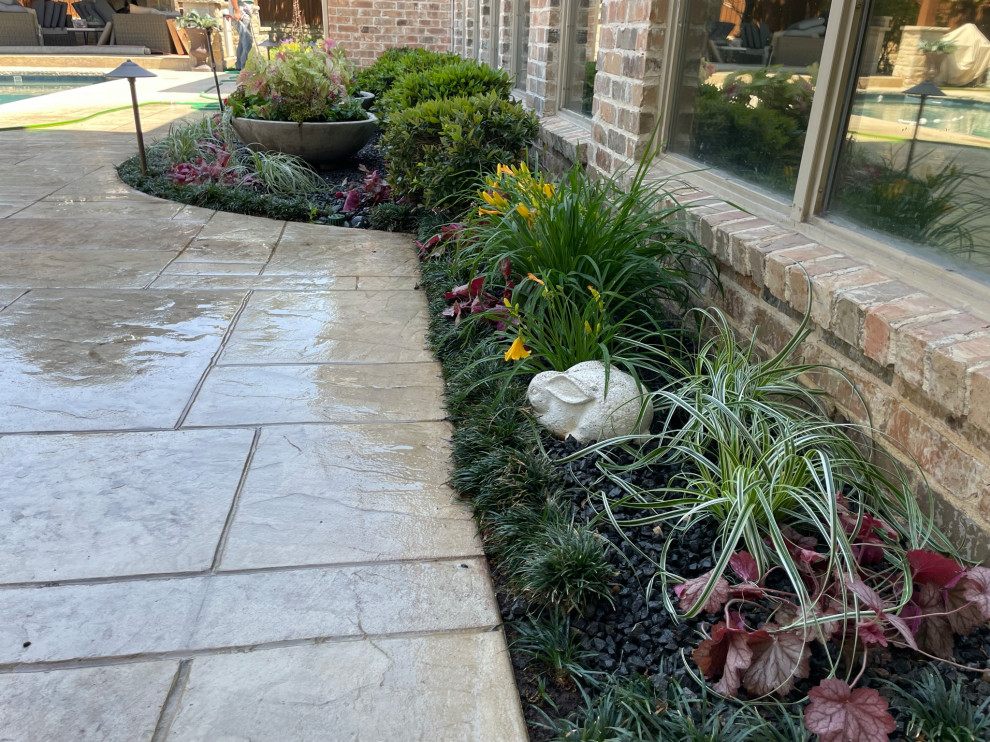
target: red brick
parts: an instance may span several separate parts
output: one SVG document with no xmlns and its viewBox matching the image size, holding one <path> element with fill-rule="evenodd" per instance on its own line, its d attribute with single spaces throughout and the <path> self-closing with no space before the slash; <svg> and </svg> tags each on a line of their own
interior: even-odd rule
<svg viewBox="0 0 990 742">
<path fill-rule="evenodd" d="M 954 415 L 960 416 L 966 413 L 967 394 L 972 370 L 977 365 L 990 361 L 990 337 L 984 335 L 940 346 L 931 353 L 929 374 L 925 384 L 925 390 L 930 398 Z"/>
<path fill-rule="evenodd" d="M 899 281 L 888 280 L 888 281 L 858 288 L 846 288 L 836 293 L 834 312 L 835 316 L 833 330 L 838 337 L 856 347 L 860 347 L 867 310 L 872 306 L 915 295 L 917 290 Z"/>
<path fill-rule="evenodd" d="M 819 327 L 833 329 L 835 313 L 836 293 L 851 287 L 863 287 L 888 281 L 889 277 L 881 272 L 859 266 L 855 270 L 839 273 L 832 273 L 815 276 L 812 281 L 813 291 L 812 295 L 811 318 Z"/>
<path fill-rule="evenodd" d="M 813 289 L 813 284 L 809 285 L 816 277 L 844 271 L 859 267 L 855 261 L 840 254 L 835 254 L 808 261 L 804 261 L 786 266 L 785 271 L 785 299 L 798 312 L 805 313 L 809 307 L 809 291 Z M 827 328 L 827 324 L 821 326 Z"/>
<path fill-rule="evenodd" d="M 967 403 L 967 422 L 986 433 L 990 433 L 990 366 L 983 366 L 972 370 L 969 380 L 969 391 Z"/>
<path fill-rule="evenodd" d="M 906 382 L 923 389 L 930 355 L 936 347 L 968 334 L 987 329 L 990 324 L 972 315 L 957 312 L 940 320 L 909 323 L 897 328 L 894 333 L 895 373 Z"/>
<path fill-rule="evenodd" d="M 987 473 L 985 465 L 973 458 L 972 454 L 965 451 L 938 428 L 904 406 L 899 406 L 894 413 L 886 429 L 887 433 L 911 455 L 929 478 L 946 490 L 956 499 L 963 501 L 975 499 L 987 486 Z"/>
<path fill-rule="evenodd" d="M 916 294 L 868 308 L 863 323 L 862 348 L 866 356 L 884 366 L 892 362 L 890 342 L 893 331 L 905 323 L 925 318 L 933 319 L 946 316 L 954 312 L 949 305 L 926 294 Z"/>
<path fill-rule="evenodd" d="M 806 263 L 820 258 L 841 256 L 835 251 L 814 243 L 801 247 L 796 247 L 788 249 L 776 250 L 767 254 L 764 269 L 764 284 L 771 294 L 781 300 L 786 300 L 787 280 L 786 271 L 799 263 Z"/>
</svg>

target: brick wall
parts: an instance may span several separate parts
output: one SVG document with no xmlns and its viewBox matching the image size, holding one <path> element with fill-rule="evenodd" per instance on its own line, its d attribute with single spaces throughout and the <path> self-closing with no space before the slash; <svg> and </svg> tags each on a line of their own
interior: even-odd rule
<svg viewBox="0 0 990 742">
<path fill-rule="evenodd" d="M 986 535 L 990 527 L 990 323 L 788 228 L 745 213 L 719 199 L 697 192 L 680 200 L 690 200 L 699 238 L 717 258 L 722 272 L 723 294 L 708 290 L 706 300 L 726 312 L 742 339 L 758 331 L 758 350 L 767 355 L 779 350 L 794 333 L 810 303 L 812 333 L 799 350 L 796 362 L 819 363 L 841 369 L 863 395 L 861 400 L 837 374 L 816 374 L 805 380 L 829 392 L 837 417 L 867 423 L 865 401 L 874 426 L 888 438 L 884 446 L 907 465 L 917 460 L 933 495 L 937 522 L 967 556 L 981 561 L 990 558 Z M 923 498 L 928 490 L 919 475 L 912 484 Z"/>
<path fill-rule="evenodd" d="M 525 105 L 540 116 L 552 116 L 557 113 L 558 88 L 560 71 L 561 13 L 561 0 L 531 0 L 530 11 L 529 57 L 527 67 Z"/>
<path fill-rule="evenodd" d="M 652 131 L 657 124 L 660 78 L 660 58 L 666 30 L 665 25 L 668 9 L 668 0 L 604 0 L 600 33 L 592 133 L 593 141 L 589 158 L 592 165 L 601 172 L 610 173 L 641 157 Z"/>
<path fill-rule="evenodd" d="M 326 36 L 343 45 L 360 68 L 369 65 L 387 48 L 397 46 L 413 46 L 443 51 L 450 50 L 452 25 L 451 4 L 448 0 L 329 0 Z"/>
</svg>

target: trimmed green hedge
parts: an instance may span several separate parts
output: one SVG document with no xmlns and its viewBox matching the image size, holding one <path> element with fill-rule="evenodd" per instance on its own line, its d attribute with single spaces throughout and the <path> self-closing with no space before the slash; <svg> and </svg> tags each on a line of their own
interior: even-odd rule
<svg viewBox="0 0 990 742">
<path fill-rule="evenodd" d="M 538 121 L 532 113 L 527 113 L 520 104 L 504 100 L 494 93 L 480 96 L 430 100 L 409 109 L 396 112 L 382 140 L 389 166 L 389 179 L 396 194 L 428 208 L 440 207 L 453 210 L 465 207 L 475 194 L 482 175 L 495 171 L 498 164 L 518 162 L 538 132 Z"/>
</svg>

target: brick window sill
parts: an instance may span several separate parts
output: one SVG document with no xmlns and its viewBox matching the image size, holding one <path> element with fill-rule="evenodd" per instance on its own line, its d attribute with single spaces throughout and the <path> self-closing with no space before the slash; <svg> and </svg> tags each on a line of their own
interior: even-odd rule
<svg viewBox="0 0 990 742">
<path fill-rule="evenodd" d="M 802 361 L 839 367 L 861 389 L 874 425 L 919 463 L 935 493 L 939 525 L 974 559 L 988 558 L 987 533 L 990 529 L 990 320 L 966 310 L 951 291 L 925 291 L 923 281 L 911 282 L 841 248 L 839 240 L 810 237 L 784 221 L 750 214 L 703 190 L 678 193 L 678 199 L 686 204 L 702 244 L 715 255 L 722 271 L 724 294 L 711 293 L 708 299 L 724 308 L 744 338 L 757 328 L 762 352 L 770 352 L 783 346 L 810 305 L 812 334 L 801 350 Z M 835 374 L 818 376 L 811 380 L 829 392 L 841 416 L 865 422 L 868 418 L 861 402 Z"/>
</svg>

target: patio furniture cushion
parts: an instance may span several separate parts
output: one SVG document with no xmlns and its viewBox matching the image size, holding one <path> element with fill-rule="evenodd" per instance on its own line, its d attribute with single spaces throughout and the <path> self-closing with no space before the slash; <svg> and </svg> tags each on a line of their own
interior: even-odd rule
<svg viewBox="0 0 990 742">
<path fill-rule="evenodd" d="M 170 35 L 165 16 L 157 14 L 116 14 L 113 21 L 116 43 L 123 45 L 146 46 L 154 52 L 167 54 L 172 52 Z"/>
<path fill-rule="evenodd" d="M 115 12 L 107 0 L 92 0 L 92 4 L 97 15 L 106 23 L 110 23 L 114 21 Z"/>
<path fill-rule="evenodd" d="M 9 47 L 41 47 L 40 31 L 35 13 L 30 11 L 26 13 L 14 12 L 0 12 L 0 46 Z"/>
</svg>

